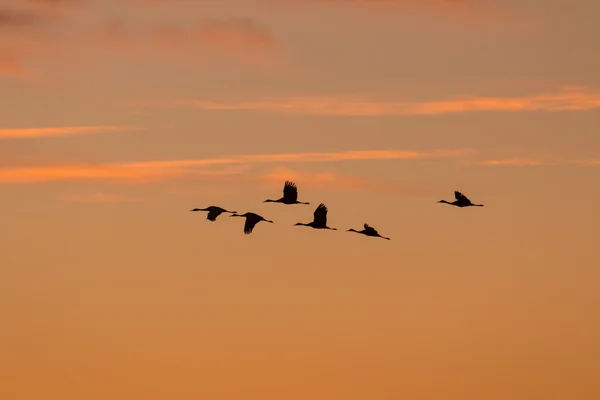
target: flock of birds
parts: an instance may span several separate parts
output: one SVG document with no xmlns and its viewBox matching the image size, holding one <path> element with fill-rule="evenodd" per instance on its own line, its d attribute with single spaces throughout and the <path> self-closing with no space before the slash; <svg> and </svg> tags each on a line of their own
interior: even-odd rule
<svg viewBox="0 0 600 400">
<path fill-rule="evenodd" d="M 223 213 L 231 213 L 230 217 L 245 217 L 244 234 L 251 234 L 257 223 L 262 222 L 274 223 L 253 212 L 247 212 L 243 214 L 238 214 L 237 211 L 229 211 L 217 206 L 210 206 L 206 208 L 195 208 L 189 211 L 195 212 L 200 211 L 208 211 L 207 219 L 212 222 L 216 221 L 216 218 Z M 307 205 L 311 203 L 298 201 L 298 193 L 297 184 L 286 180 L 283 190 L 283 197 L 276 200 L 268 199 L 262 202 L 270 202 L 286 204 L 286 205 L 301 204 Z M 325 204 L 321 203 L 315 210 L 313 216 L 313 221 L 306 223 L 297 222 L 294 226 L 307 226 L 316 229 L 323 229 L 336 230 L 338 229 L 327 226 L 327 217 L 328 209 Z M 462 193 L 455 191 L 455 201 L 451 202 L 443 200 L 437 202 L 453 205 L 459 207 L 466 207 L 473 206 L 482 207 L 484 204 L 475 204 Z M 376 229 L 366 223 L 363 230 L 348 229 L 347 232 L 353 232 L 367 236 L 383 238 L 390 241 L 390 238 L 380 235 Z"/>
</svg>

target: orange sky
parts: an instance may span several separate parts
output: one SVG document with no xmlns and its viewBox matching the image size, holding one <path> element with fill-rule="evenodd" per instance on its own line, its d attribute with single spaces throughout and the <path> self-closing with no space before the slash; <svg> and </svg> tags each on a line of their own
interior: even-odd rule
<svg viewBox="0 0 600 400">
<path fill-rule="evenodd" d="M 335 400 L 590 400 L 600 398 L 600 259 L 596 246 L 600 221 L 600 52 L 600 3 L 595 0 L 449 1 L 427 0 L 0 0 L 0 399 L 5 400 Z M 222 215 L 214 224 L 189 209 L 211 205 L 259 213 L 275 224 L 259 223 L 251 235 L 243 235 L 243 220 Z M 261 201 L 279 197 L 286 178 L 296 181 L 304 205 L 288 206 Z M 292 226 L 309 220 L 320 201 L 328 205 L 330 232 Z M 486 207 L 461 209 L 436 203 L 440 199 L 452 200 L 455 189 Z M 366 222 L 391 241 L 344 232 Z"/>
</svg>

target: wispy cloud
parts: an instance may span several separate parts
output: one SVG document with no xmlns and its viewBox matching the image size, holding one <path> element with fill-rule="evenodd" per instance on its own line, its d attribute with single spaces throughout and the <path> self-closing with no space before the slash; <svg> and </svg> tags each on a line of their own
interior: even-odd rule
<svg viewBox="0 0 600 400">
<path fill-rule="evenodd" d="M 336 7 L 340 9 L 356 10 L 387 17 L 405 16 L 411 14 L 419 14 L 436 17 L 441 17 L 445 21 L 452 23 L 457 23 L 462 27 L 468 26 L 470 27 L 489 28 L 499 23 L 503 26 L 510 24 L 511 28 L 522 24 L 521 20 L 513 10 L 506 4 L 495 2 L 488 2 L 476 0 L 262 0 L 273 5 L 284 5 L 300 7 L 305 6 L 317 7 L 322 6 Z M 534 23 L 530 19 L 528 24 Z"/>
<path fill-rule="evenodd" d="M 429 194 L 433 194 L 432 190 L 411 185 L 386 182 L 377 180 L 353 177 L 347 176 L 334 171 L 326 171 L 316 172 L 304 170 L 297 170 L 282 166 L 278 166 L 273 170 L 260 175 L 255 179 L 261 182 L 271 183 L 275 186 L 281 186 L 281 183 L 287 180 L 293 181 L 305 187 L 323 188 L 329 190 L 369 190 L 381 192 L 401 192 L 407 194 L 414 194 L 418 195 Z"/>
<path fill-rule="evenodd" d="M 120 180 L 149 181 L 167 179 L 174 179 L 192 175 L 217 176 L 240 174 L 255 164 L 284 163 L 337 162 L 344 161 L 405 159 L 409 160 L 451 158 L 459 158 L 474 153 L 471 149 L 412 151 L 406 150 L 368 150 L 314 153 L 261 154 L 257 155 L 238 155 L 215 158 L 184 160 L 150 161 L 138 162 L 93 164 L 89 165 L 75 164 L 57 165 L 11 168 L 0 168 L 0 183 L 26 183 L 50 181 L 87 180 Z"/>
<path fill-rule="evenodd" d="M 38 21 L 38 16 L 34 13 L 24 11 L 2 8 L 0 8 L 0 29 L 4 27 L 18 27 L 35 25 Z"/>
<path fill-rule="evenodd" d="M 52 127 L 30 128 L 8 128 L 0 129 L 0 140 L 5 139 L 23 139 L 45 137 L 55 137 L 64 136 L 85 135 L 103 133 L 118 132 L 140 130 L 141 128 L 129 126 L 72 126 L 70 127 Z"/>
<path fill-rule="evenodd" d="M 17 52 L 11 49 L 0 47 L 0 75 L 4 75 L 13 78 L 32 81 L 34 79 L 33 75 L 26 71 L 23 65 L 21 58 Z"/>
<path fill-rule="evenodd" d="M 68 201 L 78 203 L 137 203 L 141 200 L 130 197 L 99 192 L 93 192 L 95 193 L 81 194 L 71 193 L 62 195 L 61 198 Z"/>
<path fill-rule="evenodd" d="M 295 4 L 329 5 L 352 6 L 358 6 L 376 8 L 411 10 L 434 12 L 453 13 L 464 12 L 475 9 L 479 6 L 477 1 L 467 0 L 287 0 L 287 3 Z"/>
<path fill-rule="evenodd" d="M 484 160 L 468 161 L 464 163 L 469 165 L 492 166 L 513 166 L 517 167 L 521 166 L 526 167 L 533 166 L 531 167 L 544 166 L 596 166 L 600 165 L 600 160 L 590 159 L 566 159 L 555 157 L 526 158 L 512 157 L 513 158 L 494 159 Z"/>
<path fill-rule="evenodd" d="M 477 165 L 503 166 L 537 166 L 546 165 L 550 163 L 549 161 L 543 161 L 535 159 L 525 158 L 507 158 L 505 159 L 483 160 L 470 162 L 470 164 Z"/>
<path fill-rule="evenodd" d="M 97 17 L 85 2 L 39 0 L 27 2 L 22 10 L 0 8 L 0 29 L 7 29 L 7 33 L 0 36 L 0 74 L 15 78 L 31 78 L 32 74 L 29 64 L 35 62 L 35 71 L 44 71 L 40 64 L 55 61 L 59 53 L 62 66 L 82 65 L 89 58 L 101 57 L 105 54 L 117 54 L 122 57 L 158 58 L 175 62 L 201 62 L 217 53 L 221 53 L 242 63 L 259 67 L 270 67 L 279 60 L 282 53 L 280 44 L 270 30 L 253 19 L 240 17 L 216 19 L 197 18 L 190 20 L 167 19 L 164 15 L 151 22 L 141 23 L 132 23 L 126 19 L 104 19 Z M 65 10 L 76 10 L 70 4 L 80 4 L 75 15 L 90 20 L 85 24 L 80 24 Z"/>
<path fill-rule="evenodd" d="M 288 114 L 301 114 L 347 116 L 417 116 L 480 112 L 514 112 L 537 111 L 553 112 L 566 111 L 582 111 L 600 108 L 600 91 L 577 87 L 565 87 L 555 92 L 508 97 L 486 97 L 467 95 L 453 97 L 446 100 L 418 102 L 396 101 L 383 101 L 363 99 L 357 96 L 323 97 L 273 97 L 255 101 L 225 103 L 199 100 L 180 100 L 165 102 L 148 103 L 148 105 L 186 107 L 204 110 L 234 110 L 266 112 Z"/>
</svg>

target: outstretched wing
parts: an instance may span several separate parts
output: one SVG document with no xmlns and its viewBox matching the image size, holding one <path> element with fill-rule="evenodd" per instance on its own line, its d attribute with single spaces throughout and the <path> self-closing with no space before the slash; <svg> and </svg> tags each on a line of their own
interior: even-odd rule
<svg viewBox="0 0 600 400">
<path fill-rule="evenodd" d="M 284 199 L 291 201 L 297 201 L 298 196 L 296 184 L 290 181 L 286 181 L 284 185 L 283 191 L 283 195 Z"/>
<path fill-rule="evenodd" d="M 372 227 L 365 223 L 364 226 L 365 233 L 379 234 L 378 233 L 373 227 Z"/>
<path fill-rule="evenodd" d="M 327 223 L 327 216 L 328 210 L 326 206 L 322 203 L 315 209 L 314 214 L 314 221 L 315 225 L 320 226 L 325 226 Z"/>
<path fill-rule="evenodd" d="M 217 207 L 212 207 L 208 213 L 207 218 L 209 220 L 214 222 L 219 215 L 223 212 L 223 210 Z"/>
<path fill-rule="evenodd" d="M 250 214 L 246 216 L 246 219 L 244 227 L 244 233 L 247 234 L 253 233 L 252 232 L 255 226 L 261 219 L 258 215 L 248 213 Z"/>
<path fill-rule="evenodd" d="M 462 202 L 470 202 L 470 200 L 464 195 L 461 192 L 455 191 L 455 197 L 457 201 Z"/>
</svg>

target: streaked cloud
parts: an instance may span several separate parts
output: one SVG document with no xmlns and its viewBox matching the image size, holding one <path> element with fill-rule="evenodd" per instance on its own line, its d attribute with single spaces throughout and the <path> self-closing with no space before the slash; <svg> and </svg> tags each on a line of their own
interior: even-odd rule
<svg viewBox="0 0 600 400">
<path fill-rule="evenodd" d="M 84 2 L 54 1 L 30 1 L 22 4 L 22 10 L 0 8 L 0 28 L 10 29 L 5 35 L 0 35 L 0 74 L 10 77 L 24 79 L 32 76 L 33 69 L 41 75 L 44 69 L 42 64 L 53 62 L 60 58 L 62 67 L 79 66 L 88 59 L 101 57 L 105 54 L 117 54 L 123 57 L 157 58 L 174 62 L 199 62 L 220 53 L 244 64 L 259 67 L 269 67 L 278 61 L 281 55 L 281 45 L 269 29 L 253 19 L 240 17 L 222 18 L 207 18 L 197 17 L 183 21 L 179 18 L 162 16 L 142 23 L 129 21 L 125 18 L 104 19 L 94 15 L 92 8 Z M 75 14 L 64 12 L 76 8 L 66 7 L 72 4 L 80 4 Z M 79 18 L 87 18 L 86 24 L 78 24 Z M 124 4 L 114 4 L 118 7 Z"/>
<path fill-rule="evenodd" d="M 418 116 L 451 114 L 477 112 L 514 112 L 537 111 L 551 112 L 568 111 L 582 111 L 600 108 L 600 91 L 577 87 L 566 87 L 554 92 L 507 97 L 485 97 L 468 95 L 456 96 L 445 100 L 417 102 L 401 101 L 383 101 L 363 99 L 357 96 L 323 97 L 272 97 L 261 100 L 229 103 L 198 100 L 179 100 L 168 102 L 162 102 L 148 103 L 148 105 L 186 107 L 204 110 L 230 110 L 264 112 L 287 114 L 300 114 L 346 116 Z"/>
<path fill-rule="evenodd" d="M 137 203 L 141 200 L 130 197 L 118 195 L 111 194 L 107 194 L 102 192 L 95 192 L 93 193 L 87 193 L 83 194 L 79 193 L 74 193 L 62 194 L 61 199 L 77 203 Z"/>
<path fill-rule="evenodd" d="M 233 18 L 228 20 L 212 21 L 198 26 L 194 32 L 201 41 L 222 49 L 234 52 L 236 54 L 247 54 L 248 50 L 260 48 L 270 50 L 279 48 L 279 44 L 270 31 L 253 20 L 249 18 Z"/>
<path fill-rule="evenodd" d="M 369 190 L 381 192 L 399 192 L 419 195 L 435 193 L 430 190 L 412 185 L 393 183 L 378 180 L 361 178 L 347 176 L 334 171 L 326 171 L 316 172 L 304 170 L 291 169 L 284 166 L 279 166 L 271 171 L 261 174 L 255 179 L 261 182 L 271 183 L 275 186 L 281 186 L 281 183 L 287 180 L 291 180 L 305 187 L 311 187 L 332 190 Z"/>
<path fill-rule="evenodd" d="M 551 162 L 534 159 L 524 158 L 509 158 L 505 159 L 501 159 L 487 160 L 475 161 L 470 164 L 479 165 L 502 166 L 535 166 L 546 165 Z"/>
<path fill-rule="evenodd" d="M 384 7 L 387 9 L 392 8 L 396 9 L 451 13 L 464 12 L 474 9 L 478 6 L 478 2 L 470 0 L 286 0 L 287 3 L 294 4 L 329 5 L 351 6 Z"/>
<path fill-rule="evenodd" d="M 566 163 L 568 163 L 573 165 L 588 166 L 600 166 L 600 159 L 585 159 L 581 160 L 571 160 Z"/>
<path fill-rule="evenodd" d="M 85 135 L 102 133 L 119 132 L 138 130 L 141 128 L 130 126 L 72 126 L 70 127 L 52 127 L 30 128 L 8 128 L 0 129 L 0 140 L 5 139 L 23 139 L 45 137 L 74 136 L 77 135 Z"/>
<path fill-rule="evenodd" d="M 510 26 L 511 30 L 524 24 L 523 18 L 513 9 L 513 5 L 496 2 L 489 2 L 477 0 L 263 0 L 263 2 L 276 6 L 285 5 L 299 7 L 325 7 L 352 10 L 356 10 L 360 12 L 367 12 L 373 15 L 379 15 L 386 18 L 421 14 L 426 16 L 439 17 L 443 21 L 457 24 L 462 27 L 475 27 L 487 29 L 499 24 L 504 27 Z M 526 22 L 530 26 L 535 22 L 530 19 Z"/>
<path fill-rule="evenodd" d="M 471 149 L 417 151 L 401 150 L 368 150 L 333 152 L 244 155 L 238 155 L 215 158 L 184 160 L 150 161 L 121 163 L 89 164 L 71 164 L 10 168 L 0 168 L 0 183 L 28 183 L 50 181 L 96 180 L 118 180 L 151 181 L 166 179 L 175 179 L 187 176 L 199 175 L 212 176 L 233 175 L 242 173 L 255 164 L 329 162 L 368 160 L 382 160 L 405 159 L 409 160 L 447 158 L 459 158 L 474 153 Z"/>
<path fill-rule="evenodd" d="M 512 157 L 514 158 L 495 159 L 471 161 L 465 163 L 469 165 L 494 166 L 596 166 L 600 165 L 600 160 L 588 159 L 564 159 L 555 157 L 533 158 L 526 158 Z"/>
</svg>

